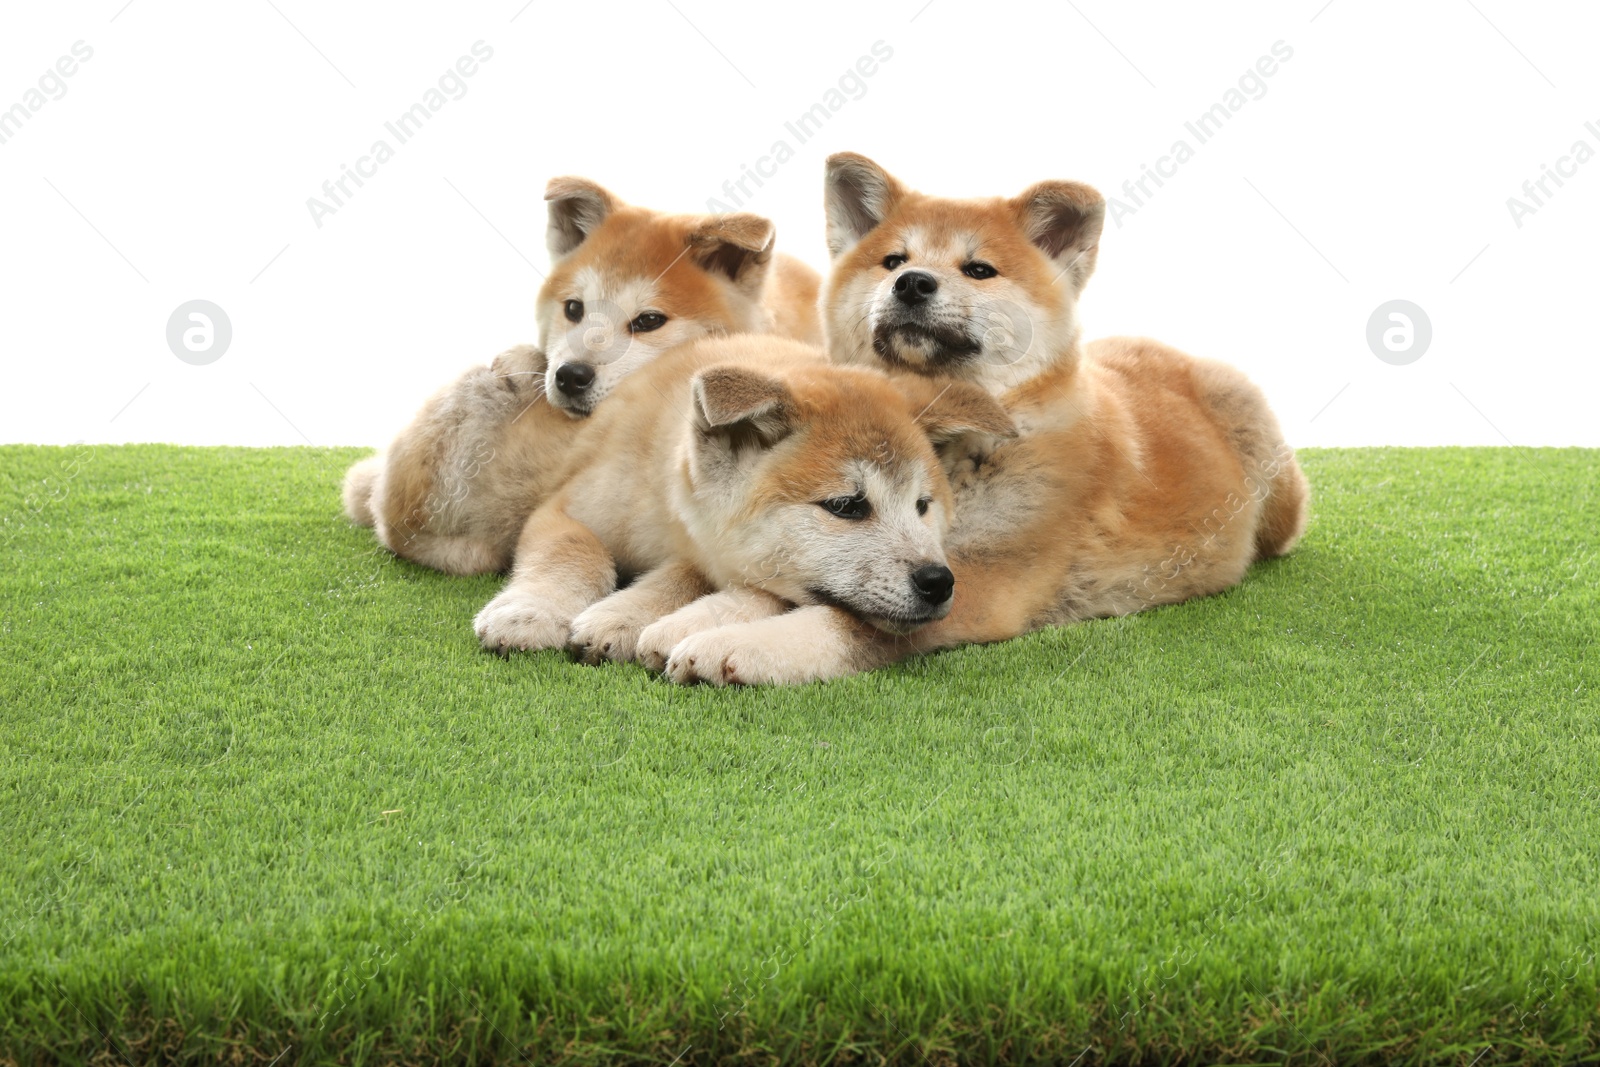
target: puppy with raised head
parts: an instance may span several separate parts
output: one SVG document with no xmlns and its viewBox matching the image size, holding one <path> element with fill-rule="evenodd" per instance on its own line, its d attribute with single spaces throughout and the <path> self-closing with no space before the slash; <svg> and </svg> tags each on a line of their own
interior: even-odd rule
<svg viewBox="0 0 1600 1067">
<path fill-rule="evenodd" d="M 843 152 L 828 159 L 825 182 L 828 240 L 833 259 L 824 312 L 830 353 L 841 362 L 956 377 L 981 386 L 1001 400 L 1021 433 L 1011 441 L 968 436 L 945 449 L 957 511 L 947 544 L 957 583 L 948 616 L 893 639 L 824 604 L 685 636 L 674 655 L 696 659 L 690 679 L 760 683 L 800 682 L 854 673 L 921 651 L 1006 639 L 1049 625 L 1130 612 L 1221 591 L 1241 580 L 1252 561 L 1288 553 L 1305 529 L 1307 484 L 1262 393 L 1237 370 L 1145 339 L 1080 342 L 1077 301 L 1095 266 L 1105 213 L 1105 200 L 1088 185 L 1044 181 L 1013 197 L 955 201 L 914 192 L 863 156 Z"/>
<path fill-rule="evenodd" d="M 820 279 L 808 266 L 773 251 L 774 226 L 752 214 L 668 215 L 626 204 L 593 182 L 568 176 L 549 182 L 547 242 L 553 266 L 537 297 L 538 345 L 510 348 L 487 366 L 476 367 L 432 397 L 386 452 L 355 464 L 345 478 L 344 504 L 351 521 L 373 526 L 382 544 L 404 558 L 457 575 L 504 570 L 526 517 L 552 490 L 582 419 L 628 375 L 667 349 L 706 335 L 767 332 L 814 343 L 822 334 L 815 307 Z"/>
<path fill-rule="evenodd" d="M 941 544 L 951 505 L 947 481 L 931 443 L 973 433 L 1002 437 L 1013 431 L 1007 414 L 985 391 L 964 383 L 892 379 L 873 370 L 835 366 L 817 347 L 769 337 L 743 335 L 701 340 L 665 355 L 627 378 L 584 425 L 561 487 L 526 521 L 508 586 L 477 615 L 475 629 L 484 646 L 499 652 L 577 645 L 590 660 L 635 658 L 644 630 L 713 590 L 729 590 L 726 618 L 766 614 L 770 603 L 824 604 L 875 632 L 905 633 L 946 613 L 954 583 Z M 668 659 L 673 625 L 656 626 L 655 660 Z M 619 573 L 638 579 L 613 596 Z"/>
</svg>

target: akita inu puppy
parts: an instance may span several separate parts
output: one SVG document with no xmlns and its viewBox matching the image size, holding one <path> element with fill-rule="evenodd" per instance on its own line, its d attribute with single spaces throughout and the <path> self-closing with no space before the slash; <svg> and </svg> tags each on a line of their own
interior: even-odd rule
<svg viewBox="0 0 1600 1067">
<path fill-rule="evenodd" d="M 674 678 L 716 682 L 798 682 L 852 673 L 926 650 L 1010 638 L 1044 626 L 1128 612 L 1220 591 L 1239 581 L 1253 560 L 1287 553 L 1301 535 L 1307 519 L 1308 486 L 1263 396 L 1239 371 L 1147 340 L 1119 339 L 1080 344 L 1077 299 L 1094 269 L 1106 207 L 1103 198 L 1088 185 L 1045 181 L 1012 198 L 951 201 L 912 192 L 867 158 L 845 152 L 827 160 L 825 202 L 832 267 L 824 312 L 830 351 L 840 361 L 952 376 L 979 384 L 1000 398 L 1021 432 L 1015 440 L 989 443 L 970 438 L 945 451 L 955 489 L 955 519 L 947 544 L 957 583 L 949 615 L 907 636 L 890 638 L 827 606 L 808 606 L 769 619 L 689 634 L 672 652 Z"/>
<path fill-rule="evenodd" d="M 345 477 L 344 508 L 353 522 L 374 526 L 381 543 L 400 556 L 451 573 L 472 575 L 506 568 L 523 521 L 550 491 L 581 420 L 628 375 L 666 349 L 708 334 L 771 332 L 814 343 L 822 337 L 816 307 L 820 278 L 807 265 L 773 252 L 774 228 L 767 219 L 744 213 L 714 216 L 668 215 L 624 204 L 592 181 L 567 177 L 549 182 L 547 244 L 554 265 L 537 298 L 538 345 L 510 348 L 487 367 L 477 366 L 434 396 L 385 453 L 357 463 Z"/>
<path fill-rule="evenodd" d="M 867 627 L 900 634 L 946 614 L 954 582 L 941 545 L 949 514 L 949 486 L 931 443 L 974 432 L 1002 437 L 1013 432 L 1010 418 L 986 392 L 969 384 L 911 379 L 898 383 L 877 371 L 831 365 L 820 348 L 775 338 L 746 335 L 702 340 L 664 356 L 627 379 L 583 427 L 561 488 L 530 517 L 519 539 L 510 582 L 477 616 L 475 629 L 484 646 L 497 652 L 578 645 L 589 659 L 630 659 L 643 629 L 716 588 L 803 604 L 828 604 Z M 618 573 L 643 576 L 614 596 Z"/>
</svg>

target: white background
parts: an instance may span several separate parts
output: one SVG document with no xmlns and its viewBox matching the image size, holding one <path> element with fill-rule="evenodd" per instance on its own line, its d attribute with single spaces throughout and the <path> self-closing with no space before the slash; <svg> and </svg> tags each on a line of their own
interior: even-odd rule
<svg viewBox="0 0 1600 1067">
<path fill-rule="evenodd" d="M 80 39 L 95 55 L 0 150 L 1 441 L 382 444 L 437 384 L 513 343 L 534 340 L 532 302 L 545 263 L 543 186 L 552 174 L 582 173 L 635 203 L 694 212 L 782 138 L 796 153 L 744 206 L 777 221 L 780 247 L 822 267 L 821 160 L 845 147 L 870 155 L 911 185 L 945 195 L 1013 194 L 1039 178 L 1083 179 L 1114 195 L 1179 137 L 1280 39 L 1294 50 L 1266 86 L 1138 212 L 1110 226 L 1082 308 L 1088 336 L 1138 332 L 1241 365 L 1267 389 L 1295 445 L 1443 444 L 1598 445 L 1594 241 L 1600 216 L 1600 159 L 1588 163 L 1518 229 L 1505 202 L 1583 138 L 1598 151 L 1600 14 L 1592 4 L 1522 4 L 1501 0 L 1309 0 L 1223 4 L 872 2 L 791 5 L 653 0 L 615 6 L 512 0 L 435 4 L 317 4 L 304 0 L 98 0 L 10 6 L 0 47 L 0 109 L 15 103 Z M 495 53 L 423 130 L 318 229 L 305 202 L 358 157 L 481 38 Z M 180 363 L 165 344 L 168 315 L 195 297 L 219 303 L 233 321 L 232 347 L 208 367 Z M 1407 367 L 1381 363 L 1365 343 L 1368 315 L 1395 297 L 1417 302 L 1433 320 L 1432 347 Z M 785 129 L 881 39 L 894 54 L 813 140 L 801 145 Z"/>
</svg>

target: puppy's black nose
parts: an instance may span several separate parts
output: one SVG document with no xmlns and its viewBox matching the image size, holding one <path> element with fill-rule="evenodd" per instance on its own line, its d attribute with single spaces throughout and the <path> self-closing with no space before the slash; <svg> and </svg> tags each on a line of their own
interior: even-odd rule
<svg viewBox="0 0 1600 1067">
<path fill-rule="evenodd" d="M 556 383 L 560 392 L 569 397 L 575 397 L 582 394 L 592 385 L 595 375 L 594 368 L 588 364 L 578 363 L 567 363 L 558 368 L 555 375 Z"/>
<path fill-rule="evenodd" d="M 950 599 L 955 582 L 954 575 L 947 566 L 933 564 L 929 564 L 917 568 L 911 575 L 911 581 L 919 596 L 930 606 L 937 606 Z"/>
<path fill-rule="evenodd" d="M 899 300 L 908 305 L 918 305 L 923 303 L 938 290 L 938 282 L 932 275 L 925 272 L 912 270 L 903 273 L 894 281 L 893 290 Z"/>
</svg>

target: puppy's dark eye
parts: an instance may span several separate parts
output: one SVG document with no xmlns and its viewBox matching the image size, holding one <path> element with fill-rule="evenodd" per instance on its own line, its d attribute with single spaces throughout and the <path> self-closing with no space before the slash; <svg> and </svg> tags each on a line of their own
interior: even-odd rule
<svg viewBox="0 0 1600 1067">
<path fill-rule="evenodd" d="M 997 275 L 998 271 L 990 264 L 979 261 L 972 261 L 962 267 L 962 273 L 971 278 L 979 280 L 989 279 Z"/>
<path fill-rule="evenodd" d="M 896 270 L 907 262 L 907 257 L 899 254 L 892 254 L 885 257 L 882 263 L 883 267 L 887 270 L 892 271 Z"/>
<path fill-rule="evenodd" d="M 916 508 L 919 515 L 925 515 L 930 507 L 932 497 L 924 497 L 916 501 Z"/>
<path fill-rule="evenodd" d="M 564 314 L 568 321 L 575 323 L 582 319 L 584 312 L 584 305 L 582 301 L 573 299 L 568 299 L 564 305 Z"/>
<path fill-rule="evenodd" d="M 818 502 L 820 507 L 838 517 L 850 520 L 864 520 L 871 514 L 871 507 L 863 495 L 832 498 Z"/>
<path fill-rule="evenodd" d="M 631 331 L 637 333 L 648 332 L 658 329 L 667 322 L 667 318 L 664 314 L 657 312 L 645 312 L 634 318 L 630 324 Z"/>
</svg>

